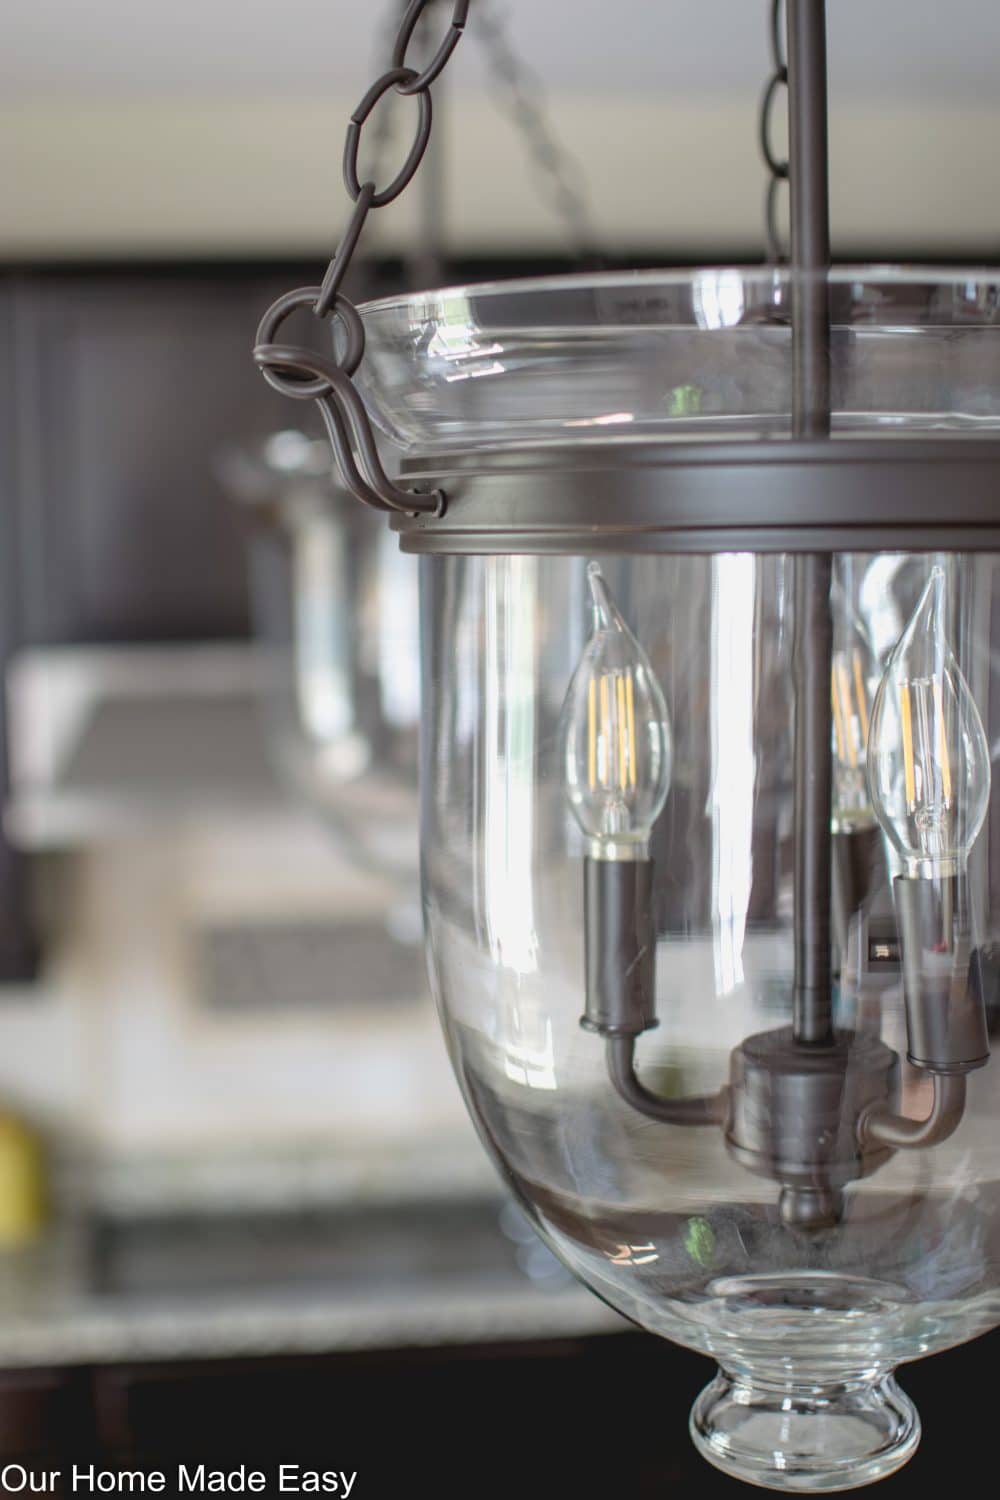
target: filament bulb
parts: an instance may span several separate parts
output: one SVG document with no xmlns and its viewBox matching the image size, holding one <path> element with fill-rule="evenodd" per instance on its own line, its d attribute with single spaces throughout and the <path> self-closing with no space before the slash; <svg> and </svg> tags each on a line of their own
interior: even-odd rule
<svg viewBox="0 0 1000 1500">
<path fill-rule="evenodd" d="M 945 635 L 945 577 L 943 569 L 935 566 L 912 617 L 888 661 L 873 706 L 868 747 L 868 777 L 873 808 L 887 836 L 903 858 L 907 874 L 931 876 L 961 870 L 984 821 L 990 794 L 991 776 L 988 745 L 977 707 Z"/>
<path fill-rule="evenodd" d="M 873 648 L 842 579 L 837 578 L 832 593 L 834 632 L 831 683 L 833 730 L 833 800 L 832 827 L 834 832 L 850 832 L 873 825 L 875 819 L 869 797 L 866 767 L 872 704 L 877 677 Z"/>
<path fill-rule="evenodd" d="M 672 756 L 671 732 L 664 698 L 645 652 L 628 628 L 612 600 L 599 565 L 591 561 L 586 570 L 593 615 L 593 631 L 570 684 L 563 711 L 566 789 L 569 801 L 580 827 L 589 839 L 591 856 L 606 859 L 639 859 L 647 857 L 650 832 L 663 807 L 669 787 Z"/>
</svg>

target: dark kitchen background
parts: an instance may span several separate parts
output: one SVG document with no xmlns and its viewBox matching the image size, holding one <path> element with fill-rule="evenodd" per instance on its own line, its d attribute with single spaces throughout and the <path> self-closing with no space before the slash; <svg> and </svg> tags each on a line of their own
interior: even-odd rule
<svg viewBox="0 0 1000 1500">
<path fill-rule="evenodd" d="M 396 1496 L 405 1484 L 447 1495 L 734 1493 L 688 1446 L 685 1416 L 708 1364 L 635 1331 L 568 1278 L 533 1236 L 480 1151 L 453 1083 L 422 970 L 416 892 L 414 573 L 334 503 L 313 417 L 266 387 L 248 357 L 258 317 L 280 290 L 317 281 L 346 215 L 339 166 L 343 125 L 387 58 L 398 0 L 173 0 L 12 0 L 0 52 L 0 779 L 0 1461 L 63 1468 L 73 1458 L 113 1465 L 313 1463 L 359 1471 L 356 1496 Z M 468 38 L 437 88 L 429 159 L 410 191 L 370 225 L 352 288 L 359 297 L 447 281 L 604 266 L 760 260 L 765 182 L 755 120 L 768 65 L 768 0 L 473 0 Z M 1000 8 L 983 1 L 881 0 L 831 4 L 832 200 L 836 258 L 995 262 L 1000 244 Z M 934 1424 L 918 1456 L 884 1493 L 953 1473 L 952 1421 L 988 1432 L 995 1337 L 902 1373 Z M 403 102 L 374 131 L 382 171 L 402 157 L 413 106 Z M 357 713 L 345 739 L 343 694 Z"/>
</svg>

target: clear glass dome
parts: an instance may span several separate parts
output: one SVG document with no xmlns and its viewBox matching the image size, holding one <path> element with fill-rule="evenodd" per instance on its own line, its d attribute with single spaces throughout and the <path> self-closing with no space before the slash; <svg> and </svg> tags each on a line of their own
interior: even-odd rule
<svg viewBox="0 0 1000 1500">
<path fill-rule="evenodd" d="M 358 377 L 374 419 L 396 444 L 423 452 L 556 441 L 787 437 L 792 403 L 791 275 L 787 269 L 756 266 L 533 279 L 444 289 L 375 301 L 362 309 L 368 343 Z M 832 425 L 835 435 L 1000 431 L 1000 277 L 995 270 L 838 266 L 830 274 Z"/>
<path fill-rule="evenodd" d="M 257 641 L 261 703 L 267 739 L 279 776 L 297 794 L 320 810 L 349 857 L 402 881 L 415 893 L 418 865 L 417 753 L 420 715 L 419 574 L 414 560 L 404 556 L 376 514 L 363 508 L 335 481 L 328 446 L 290 429 L 273 435 L 258 449 L 228 451 L 220 462 L 224 480 L 249 514 L 251 604 Z"/>
<path fill-rule="evenodd" d="M 996 939 L 1000 936 L 1000 826 L 992 799 L 959 885 L 911 879 L 852 781 L 852 818 L 834 822 L 834 1039 L 825 1050 L 793 1045 L 795 561 L 784 555 L 602 557 L 605 585 L 663 696 L 673 742 L 670 787 L 649 833 L 649 865 L 594 858 L 567 784 L 566 700 L 595 628 L 587 555 L 425 557 L 423 852 L 425 924 L 431 970 L 454 1066 L 482 1140 L 551 1247 L 591 1289 L 644 1327 L 716 1358 L 721 1373 L 696 1404 L 691 1428 L 703 1452 L 730 1472 L 760 1484 L 805 1491 L 848 1488 L 892 1472 L 915 1448 L 920 1423 L 891 1374 L 896 1366 L 977 1335 L 1000 1321 L 1000 1071 L 976 1052 L 1000 1018 Z M 945 580 L 948 644 L 993 747 L 1000 731 L 1000 557 L 879 554 L 835 558 L 833 695 L 843 692 L 840 757 L 865 714 L 935 568 Z M 652 951 L 629 927 L 619 938 L 650 974 L 650 995 L 594 1018 L 588 995 L 615 966 L 591 949 L 614 928 L 616 908 L 593 905 L 593 880 L 605 891 L 628 889 L 631 916 L 647 901 Z M 583 709 L 582 774 L 601 776 Z M 628 704 L 621 717 L 621 779 L 628 781 Z M 638 897 L 637 868 L 648 870 L 648 897 Z M 933 1029 L 972 1009 L 952 1033 Z"/>
</svg>

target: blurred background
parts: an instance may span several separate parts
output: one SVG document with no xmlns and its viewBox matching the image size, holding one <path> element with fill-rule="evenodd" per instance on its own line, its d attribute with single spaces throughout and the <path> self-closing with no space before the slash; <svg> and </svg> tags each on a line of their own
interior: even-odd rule
<svg viewBox="0 0 1000 1500">
<path fill-rule="evenodd" d="M 432 1461 L 440 1494 L 466 1493 L 468 1473 L 449 1453 L 452 1427 L 501 1456 L 473 1476 L 480 1494 L 511 1486 L 522 1439 L 552 1439 L 525 1494 L 556 1481 L 593 1495 L 607 1482 L 649 1495 L 694 1473 L 702 1493 L 736 1489 L 688 1452 L 683 1415 L 705 1375 L 702 1362 L 633 1332 L 562 1273 L 509 1201 L 473 1136 L 441 1045 L 423 971 L 417 886 L 418 647 L 415 567 L 334 483 L 311 414 L 270 392 L 249 361 L 256 321 L 279 291 L 318 280 L 347 214 L 339 161 L 346 118 L 390 53 L 399 0 L 172 0 L 6 0 L 0 56 L 0 669 L 0 1457 L 37 1462 L 90 1453 L 103 1461 L 336 1459 L 373 1476 L 366 1493 L 393 1494 L 412 1463 Z M 450 281 L 595 267 L 760 260 L 765 240 L 756 112 L 769 67 L 767 0 L 474 0 L 466 39 L 435 89 L 432 146 L 412 189 L 369 224 L 349 289 L 357 298 Z M 830 10 L 832 203 L 836 258 L 995 261 L 1000 243 L 1000 8 L 979 0 L 838 0 Z M 384 182 L 407 149 L 410 103 L 373 117 L 367 166 Z M 579 1443 L 577 1418 L 598 1386 L 605 1420 L 639 1434 L 628 1451 Z M 913 1377 L 940 1409 L 956 1376 L 947 1355 Z M 924 1451 L 919 1464 L 944 1463 L 948 1423 L 939 1419 Z M 424 45 L 434 46 L 451 7 L 432 5 Z M 389 1412 L 398 1442 L 381 1452 Z"/>
</svg>

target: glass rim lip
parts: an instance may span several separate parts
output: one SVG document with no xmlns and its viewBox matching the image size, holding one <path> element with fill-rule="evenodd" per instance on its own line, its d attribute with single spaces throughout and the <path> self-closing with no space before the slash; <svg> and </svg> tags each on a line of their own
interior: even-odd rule
<svg viewBox="0 0 1000 1500">
<path fill-rule="evenodd" d="M 490 298 L 512 293 L 519 295 L 581 290 L 608 290 L 647 287 L 684 288 L 708 276 L 737 275 L 744 281 L 810 282 L 819 278 L 834 286 L 855 282 L 874 287 L 935 285 L 946 286 L 972 282 L 1000 286 L 1000 265 L 968 264 L 957 265 L 911 262 L 838 263 L 819 271 L 802 270 L 789 264 L 723 262 L 682 267 L 564 273 L 458 283 L 392 294 L 358 303 L 358 311 L 364 316 L 375 315 L 424 302 L 442 301 L 458 298 Z"/>
</svg>

